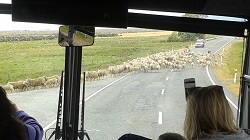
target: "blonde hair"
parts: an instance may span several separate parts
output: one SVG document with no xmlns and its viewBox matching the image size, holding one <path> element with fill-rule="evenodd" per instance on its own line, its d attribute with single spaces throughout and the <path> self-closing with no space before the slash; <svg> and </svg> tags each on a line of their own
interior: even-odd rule
<svg viewBox="0 0 250 140">
<path fill-rule="evenodd" d="M 233 114 L 229 104 L 225 96 L 222 86 L 214 85 L 206 87 L 198 87 L 193 90 L 190 94 L 187 103 L 186 114 L 184 128 L 184 132 L 185 136 L 189 139 L 197 139 L 205 137 L 213 137 L 218 132 L 228 132 L 228 134 L 237 133 L 237 132 L 239 128 L 235 125 L 234 120 Z"/>
</svg>

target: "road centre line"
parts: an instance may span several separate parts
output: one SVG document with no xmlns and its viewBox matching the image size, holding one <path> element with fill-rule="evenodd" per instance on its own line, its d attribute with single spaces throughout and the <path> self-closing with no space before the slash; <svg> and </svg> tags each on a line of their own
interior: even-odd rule
<svg viewBox="0 0 250 140">
<path fill-rule="evenodd" d="M 223 48 L 230 43 L 233 39 L 232 39 L 224 45 L 215 52 L 213 53 L 215 54 L 221 49 Z"/>
<path fill-rule="evenodd" d="M 158 124 L 162 124 L 163 115 L 162 112 L 159 112 L 158 119 Z"/>
<path fill-rule="evenodd" d="M 162 94 L 163 95 L 165 91 L 165 89 L 162 89 L 161 95 Z"/>
<path fill-rule="evenodd" d="M 130 74 L 127 74 L 118 79 L 105 86 L 94 93 L 86 98 L 85 97 L 85 102 L 94 96 L 98 93 L 110 86 L 115 83 L 129 75 Z M 57 120 L 56 119 L 54 120 L 49 124 L 45 127 L 43 128 L 44 132 L 45 133 L 52 125 L 56 123 Z M 82 105 L 82 101 L 81 100 L 79 105 Z"/>
</svg>

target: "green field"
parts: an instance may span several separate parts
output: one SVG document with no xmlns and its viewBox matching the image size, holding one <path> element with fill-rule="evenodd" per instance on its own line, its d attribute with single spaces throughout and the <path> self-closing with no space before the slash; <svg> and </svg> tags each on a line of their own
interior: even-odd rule
<svg viewBox="0 0 250 140">
<path fill-rule="evenodd" d="M 42 40 L 38 41 L 30 41 L 8 42 L 0 42 L 0 59 L 1 57 L 0 66 L 0 84 L 5 84 L 10 81 L 24 80 L 27 78 L 34 78 L 42 76 L 50 76 L 56 74 L 60 75 L 61 72 L 64 68 L 64 56 L 65 52 L 64 48 L 57 45 L 57 40 Z M 172 43 L 166 42 L 168 36 L 153 36 L 149 37 L 134 37 L 128 38 L 117 37 L 101 38 L 96 38 L 93 46 L 83 47 L 83 59 L 82 70 L 86 71 L 87 70 L 107 69 L 111 65 L 121 64 L 121 63 L 135 58 L 144 57 L 148 55 L 163 51 L 176 50 L 191 44 L 189 42 L 185 43 L 175 42 Z"/>
</svg>

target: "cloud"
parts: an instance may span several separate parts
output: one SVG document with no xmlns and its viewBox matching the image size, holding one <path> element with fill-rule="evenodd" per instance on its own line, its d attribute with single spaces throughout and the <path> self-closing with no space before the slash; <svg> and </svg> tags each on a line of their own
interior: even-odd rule
<svg viewBox="0 0 250 140">
<path fill-rule="evenodd" d="M 18 30 L 59 30 L 60 25 L 52 24 L 35 23 L 21 22 L 13 22 L 11 18 L 11 15 L 8 15 L 0 14 L 0 19 L 4 22 L 0 22 L 0 31 Z"/>
<path fill-rule="evenodd" d="M 2 3 L 11 4 L 11 0 L 1 0 L 0 3 Z"/>
</svg>

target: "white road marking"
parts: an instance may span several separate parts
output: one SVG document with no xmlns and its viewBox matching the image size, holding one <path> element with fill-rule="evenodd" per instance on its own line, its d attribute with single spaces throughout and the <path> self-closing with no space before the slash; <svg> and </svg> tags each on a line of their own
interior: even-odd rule
<svg viewBox="0 0 250 140">
<path fill-rule="evenodd" d="M 122 77 L 114 81 L 102 88 L 91 95 L 85 99 L 85 101 L 89 100 L 91 98 L 96 95 L 96 94 L 100 92 L 106 88 L 110 86 L 120 80 L 124 78 L 130 74 L 127 74 Z"/>
<path fill-rule="evenodd" d="M 211 77 L 211 76 L 208 70 L 208 65 L 206 68 L 207 74 L 209 78 L 213 85 L 217 85 L 216 84 Z M 236 106 L 231 99 L 225 95 L 227 100 L 228 100 L 228 102 L 232 104 L 233 107 L 237 110 L 238 110 L 237 104 Z M 230 43 L 233 39 L 232 39 L 229 41 L 224 45 L 217 50 L 214 54 L 215 54 L 220 50 Z"/>
<path fill-rule="evenodd" d="M 165 79 L 168 80 L 170 78 L 168 77 Z"/>
<path fill-rule="evenodd" d="M 233 39 L 230 40 L 230 41 L 217 50 L 214 54 L 216 54 L 219 50 L 223 48 L 230 43 Z"/>
<path fill-rule="evenodd" d="M 163 95 L 165 91 L 165 89 L 162 89 L 161 95 L 162 94 Z"/>
<path fill-rule="evenodd" d="M 162 112 L 159 112 L 158 119 L 158 124 L 162 124 L 162 121 L 163 117 Z"/>
<path fill-rule="evenodd" d="M 101 131 L 97 129 L 93 129 L 89 130 L 84 130 L 88 132 L 93 131 Z"/>
<path fill-rule="evenodd" d="M 114 81 L 102 88 L 91 95 L 89 97 L 85 98 L 85 102 L 94 96 L 98 93 L 110 86 L 115 83 L 129 75 L 130 74 L 127 74 L 122 77 Z M 55 124 L 57 120 L 56 119 L 54 120 L 49 124 L 45 127 L 43 128 L 44 132 L 45 133 L 51 126 Z M 82 102 L 81 100 L 79 105 L 83 104 L 82 103 Z"/>
<path fill-rule="evenodd" d="M 50 123 L 50 124 L 43 128 L 44 132 L 45 133 L 52 125 L 56 123 L 57 120 L 55 118 L 55 120 Z"/>
<path fill-rule="evenodd" d="M 216 84 L 211 77 L 209 72 L 208 69 L 208 65 L 206 68 L 207 74 L 209 78 L 213 85 L 217 85 Z M 234 104 L 232 100 L 228 99 L 230 98 L 225 95 L 227 100 L 228 100 L 228 102 L 232 104 L 233 107 L 237 110 L 238 110 L 238 107 Z"/>
</svg>

